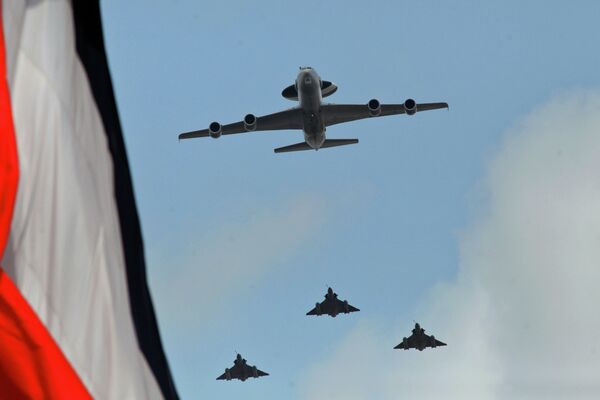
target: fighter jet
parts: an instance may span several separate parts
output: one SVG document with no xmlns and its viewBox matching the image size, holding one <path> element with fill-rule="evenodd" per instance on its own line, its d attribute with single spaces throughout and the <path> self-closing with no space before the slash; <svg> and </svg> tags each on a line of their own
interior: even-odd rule
<svg viewBox="0 0 600 400">
<path fill-rule="evenodd" d="M 319 316 L 324 314 L 328 314 L 332 317 L 336 317 L 340 313 L 348 313 L 360 311 L 359 309 L 349 304 L 347 300 L 342 301 L 338 299 L 336 294 L 331 287 L 329 287 L 324 301 L 320 303 L 316 303 L 315 307 L 305 315 L 315 315 Z"/>
<path fill-rule="evenodd" d="M 400 104 L 382 104 L 376 99 L 371 99 L 365 104 L 331 104 L 323 103 L 322 99 L 333 94 L 337 90 L 337 86 L 332 82 L 321 79 L 315 70 L 310 67 L 301 67 L 294 84 L 287 87 L 282 91 L 282 96 L 287 99 L 300 102 L 296 107 L 264 116 L 257 117 L 253 114 L 246 114 L 242 121 L 224 125 L 217 122 L 210 123 L 208 129 L 193 131 L 180 134 L 178 139 L 186 139 L 200 137 L 207 137 L 218 138 L 222 135 L 227 135 L 250 132 L 277 130 L 302 130 L 304 134 L 304 141 L 299 143 L 274 149 L 275 153 L 280 153 L 324 148 L 358 143 L 358 139 L 326 139 L 326 132 L 328 126 L 367 118 L 402 114 L 413 115 L 417 112 L 444 108 L 448 108 L 448 104 L 444 102 L 432 103 L 418 103 L 410 98 Z"/>
<path fill-rule="evenodd" d="M 216 378 L 218 380 L 227 380 L 238 379 L 244 381 L 250 377 L 257 378 L 264 376 L 268 376 L 269 374 L 260 370 L 258 370 L 256 366 L 249 366 L 246 361 L 240 354 L 237 354 L 236 358 L 234 361 L 234 366 L 231 368 L 226 368 L 223 374 Z"/>
<path fill-rule="evenodd" d="M 429 347 L 434 348 L 440 346 L 446 346 L 446 344 L 436 339 L 433 335 L 429 335 L 425 334 L 425 330 L 417 323 L 415 323 L 415 326 L 410 337 L 404 337 L 402 342 L 393 349 L 402 349 L 407 350 L 413 348 L 423 351 L 424 349 Z"/>
</svg>

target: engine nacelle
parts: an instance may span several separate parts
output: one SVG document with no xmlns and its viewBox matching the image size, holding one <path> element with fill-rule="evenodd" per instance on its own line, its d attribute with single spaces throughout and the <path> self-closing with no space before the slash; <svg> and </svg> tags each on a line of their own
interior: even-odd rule
<svg viewBox="0 0 600 400">
<path fill-rule="evenodd" d="M 417 105 L 414 99 L 409 98 L 404 102 L 404 106 L 406 114 L 409 115 L 414 115 L 417 111 Z"/>
<path fill-rule="evenodd" d="M 257 119 L 255 115 L 251 114 L 247 114 L 244 118 L 243 120 L 244 124 L 244 127 L 246 131 L 254 131 L 256 128 Z"/>
<path fill-rule="evenodd" d="M 432 334 L 431 337 L 431 347 L 434 348 L 436 347 L 436 340 L 434 336 Z"/>
<path fill-rule="evenodd" d="M 370 115 L 374 117 L 375 116 L 379 116 L 381 112 L 381 106 L 380 102 L 376 99 L 371 99 L 368 103 L 367 105 L 369 110 Z"/>
<path fill-rule="evenodd" d="M 315 307 L 317 315 L 321 315 L 322 314 L 321 307 L 320 303 L 316 303 Z"/>
<path fill-rule="evenodd" d="M 211 137 L 216 139 L 220 137 L 222 133 L 222 127 L 220 123 L 216 122 L 212 122 L 209 126 L 208 130 Z"/>
<path fill-rule="evenodd" d="M 347 300 L 346 300 L 342 303 L 344 303 L 344 309 L 345 313 L 349 313 L 349 305 Z"/>
<path fill-rule="evenodd" d="M 402 344 L 402 346 L 405 350 L 408 349 L 408 345 L 407 338 L 405 337 L 403 337 Z"/>
<path fill-rule="evenodd" d="M 231 380 L 231 373 L 229 369 L 227 367 L 225 370 L 225 377 L 227 381 Z"/>
</svg>

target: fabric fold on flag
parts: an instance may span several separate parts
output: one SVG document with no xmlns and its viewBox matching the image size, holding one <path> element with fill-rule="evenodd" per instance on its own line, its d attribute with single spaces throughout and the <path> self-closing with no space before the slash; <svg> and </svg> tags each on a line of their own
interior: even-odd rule
<svg viewBox="0 0 600 400">
<path fill-rule="evenodd" d="M 9 233 L 1 262 L 4 272 L 0 272 L 0 321 L 2 349 L 14 339 L 16 355 L 39 349 L 39 359 L 0 357 L 0 391 L 38 398 L 74 398 L 139 399 L 178 398 L 162 347 L 146 278 L 141 235 L 126 156 L 104 50 L 98 2 L 43 1 L 29 2 L 4 0 L 2 4 L 2 30 L 6 45 L 2 49 L 4 94 L 0 87 L 0 101 L 9 101 L 10 108 L 1 110 L 2 128 L 11 119 L 15 129 L 1 131 L 0 212 L 0 250 L 3 229 Z M 3 143 L 17 142 L 13 148 L 13 169 L 5 168 L 11 161 Z M 13 209 L 11 202 L 11 188 L 17 190 Z M 26 330 L 15 331 L 13 324 Z M 23 385 L 35 388 L 29 393 Z"/>
</svg>

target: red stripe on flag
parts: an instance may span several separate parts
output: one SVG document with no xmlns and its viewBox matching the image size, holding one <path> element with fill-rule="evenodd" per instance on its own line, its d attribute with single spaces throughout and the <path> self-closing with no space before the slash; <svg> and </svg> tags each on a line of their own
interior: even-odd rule
<svg viewBox="0 0 600 400">
<path fill-rule="evenodd" d="M 2 260 L 3 251 L 7 240 L 11 222 L 18 180 L 18 162 L 15 136 L 13 129 L 13 124 L 8 85 L 6 78 L 5 48 L 3 34 L 2 19 L 2 1 L 0 0 L 0 260 Z"/>
<path fill-rule="evenodd" d="M 41 322 L 15 286 L 8 275 L 0 269 L 0 391 L 2 398 L 11 399 L 91 399 L 91 397 L 75 372 Z"/>
<path fill-rule="evenodd" d="M 0 269 L 0 396 L 4 399 L 87 399 L 91 398 L 85 387 L 45 327 L 6 273 Z M 6 244 L 11 223 L 18 181 L 18 160 L 6 71 L 5 49 L 2 22 L 2 4 L 0 0 L 0 261 Z"/>
</svg>

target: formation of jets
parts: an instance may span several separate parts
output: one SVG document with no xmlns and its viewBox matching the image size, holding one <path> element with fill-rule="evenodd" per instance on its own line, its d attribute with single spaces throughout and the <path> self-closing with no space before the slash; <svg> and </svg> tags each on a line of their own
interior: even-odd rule
<svg viewBox="0 0 600 400">
<path fill-rule="evenodd" d="M 325 296 L 325 300 L 321 302 L 317 302 L 314 308 L 307 313 L 308 316 L 315 316 L 328 315 L 334 318 L 339 314 L 343 313 L 346 314 L 360 311 L 359 309 L 349 304 L 347 300 L 339 300 L 337 295 L 330 286 Z M 394 349 L 415 349 L 422 351 L 426 348 L 435 348 L 447 345 L 438 340 L 432 335 L 427 335 L 419 323 L 415 323 L 415 326 L 410 337 L 404 337 L 401 343 L 397 345 Z M 257 378 L 270 375 L 260 370 L 255 366 L 249 366 L 244 358 L 238 352 L 232 368 L 226 368 L 224 373 L 215 379 L 220 380 L 225 380 L 229 381 L 235 379 L 245 381 L 249 378 Z"/>
<path fill-rule="evenodd" d="M 327 127 L 338 124 L 368 118 L 403 114 L 412 115 L 422 111 L 449 108 L 446 102 L 426 103 L 418 103 L 410 98 L 399 104 L 381 104 L 378 99 L 371 99 L 365 104 L 338 104 L 324 103 L 322 99 L 338 91 L 334 83 L 321 79 L 315 70 L 310 67 L 300 67 L 295 83 L 285 88 L 281 93 L 284 98 L 298 102 L 297 106 L 286 110 L 258 117 L 253 114 L 246 114 L 242 121 L 224 125 L 217 122 L 210 123 L 207 129 L 193 131 L 180 134 L 179 139 L 206 137 L 218 138 L 222 136 L 250 132 L 281 130 L 303 130 L 304 141 L 275 149 L 275 153 L 314 150 L 358 143 L 358 139 L 327 139 L 326 134 Z M 328 315 L 335 318 L 338 314 L 346 314 L 361 311 L 344 300 L 340 300 L 332 288 L 328 288 L 324 301 L 316 303 L 314 308 L 306 314 L 310 316 Z M 427 335 L 417 322 L 409 337 L 405 337 L 394 349 L 415 349 L 422 351 L 426 348 L 434 348 L 447 345 L 431 335 Z M 237 354 L 233 367 L 227 368 L 216 380 L 237 380 L 245 381 L 249 378 L 258 378 L 269 374 L 249 365 L 241 355 Z"/>
<path fill-rule="evenodd" d="M 399 104 L 382 104 L 376 99 L 371 99 L 365 104 L 337 104 L 323 103 L 322 99 L 333 94 L 337 91 L 337 86 L 329 81 L 322 80 L 314 69 L 310 67 L 301 67 L 294 84 L 287 87 L 282 91 L 282 96 L 289 100 L 298 101 L 299 105 L 290 109 L 263 116 L 257 117 L 253 114 L 246 114 L 242 121 L 224 125 L 216 121 L 209 124 L 207 129 L 193 131 L 180 134 L 178 139 L 187 139 L 201 137 L 219 138 L 223 135 L 239 134 L 249 132 L 280 130 L 303 130 L 305 141 L 274 149 L 275 153 L 279 153 L 309 150 L 314 150 L 358 143 L 358 139 L 326 139 L 326 127 L 338 124 L 368 118 L 402 114 L 413 115 L 419 112 L 444 108 L 448 108 L 448 104 L 444 102 L 428 103 L 418 103 L 410 98 Z"/>
</svg>

